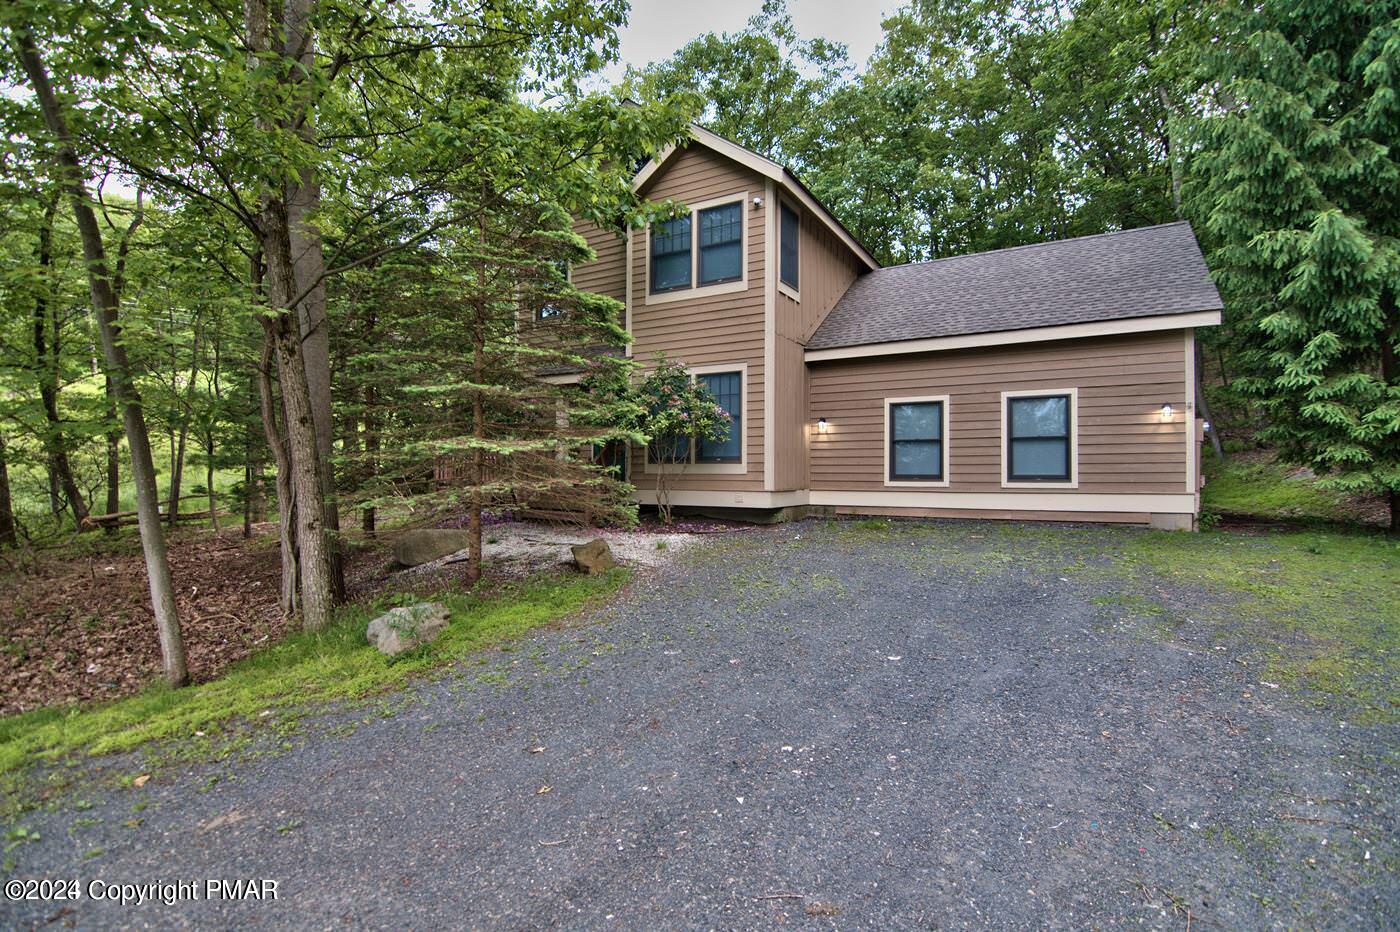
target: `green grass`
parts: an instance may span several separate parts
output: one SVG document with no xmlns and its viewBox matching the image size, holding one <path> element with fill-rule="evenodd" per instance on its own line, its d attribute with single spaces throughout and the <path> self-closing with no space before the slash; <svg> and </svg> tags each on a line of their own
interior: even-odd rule
<svg viewBox="0 0 1400 932">
<path fill-rule="evenodd" d="M 105 704 L 40 710 L 0 720 L 0 775 L 17 773 L 31 765 L 81 754 L 98 755 L 127 751 L 149 743 L 179 739 L 212 748 L 242 723 L 269 720 L 282 726 L 337 701 L 361 700 L 384 692 L 447 663 L 566 616 L 616 592 L 628 579 L 627 571 L 619 569 L 595 576 L 540 576 L 505 586 L 483 597 L 454 591 L 436 596 L 452 610 L 452 622 L 435 643 L 389 661 L 364 641 L 367 621 L 393 601 L 345 608 L 327 631 L 299 633 L 240 662 L 217 680 L 177 690 L 154 686 L 137 695 Z"/>
<path fill-rule="evenodd" d="M 1289 476 L 1290 468 L 1276 463 L 1252 462 L 1233 459 L 1220 463 L 1208 458 L 1205 462 L 1206 483 L 1202 491 L 1202 512 L 1225 513 L 1274 519 L 1344 521 L 1354 517 L 1354 504 L 1348 495 L 1319 488 L 1314 479 Z"/>
<path fill-rule="evenodd" d="M 1308 688 L 1324 699 L 1342 700 L 1364 721 L 1400 721 L 1400 697 L 1395 676 L 1400 650 L 1400 541 L 1378 534 L 1304 530 L 1258 534 L 1217 531 L 1194 534 L 1159 532 L 1125 535 L 1115 559 L 1120 569 L 1151 576 L 1138 582 L 1160 581 L 1198 588 L 1219 596 L 1219 600 L 1200 600 L 1186 609 L 1188 615 L 1217 624 L 1223 637 L 1238 636 L 1255 645 L 1264 662 L 1264 679 Z"/>
</svg>

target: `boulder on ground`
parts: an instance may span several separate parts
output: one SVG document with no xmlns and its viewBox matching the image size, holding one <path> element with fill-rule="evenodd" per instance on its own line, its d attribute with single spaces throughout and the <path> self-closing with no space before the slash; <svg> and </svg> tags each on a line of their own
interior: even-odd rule
<svg viewBox="0 0 1400 932">
<path fill-rule="evenodd" d="M 394 544 L 393 553 L 397 563 L 404 566 L 415 566 L 430 562 L 465 549 L 469 546 L 469 536 L 467 530 L 449 529 L 415 529 L 403 533 Z"/>
<path fill-rule="evenodd" d="M 571 548 L 576 564 L 580 570 L 589 574 L 600 573 L 613 568 L 617 565 L 610 548 L 605 540 L 598 538 L 584 544 L 574 545 Z"/>
<path fill-rule="evenodd" d="M 367 627 L 366 639 L 382 653 L 391 657 L 403 652 L 431 642 L 446 628 L 450 617 L 450 612 L 446 606 L 437 602 L 428 602 L 393 609 L 371 621 Z"/>
</svg>

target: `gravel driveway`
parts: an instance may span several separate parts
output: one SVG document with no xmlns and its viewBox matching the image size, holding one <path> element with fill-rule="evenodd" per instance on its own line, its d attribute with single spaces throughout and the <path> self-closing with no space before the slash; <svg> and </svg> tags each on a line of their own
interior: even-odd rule
<svg viewBox="0 0 1400 932">
<path fill-rule="evenodd" d="M 1394 927 L 1400 920 L 1396 879 L 1394 729 L 1354 725 L 1269 685 L 1212 629 L 1164 638 L 1120 607 L 1112 572 L 1060 573 L 1067 558 L 1094 567 L 1131 530 L 1067 529 L 1022 552 L 976 524 L 895 525 L 887 530 L 809 522 L 714 539 L 641 577 L 615 605 L 567 629 L 543 632 L 381 707 L 327 719 L 303 745 L 231 767 L 164 771 L 142 788 L 98 793 L 27 820 L 42 840 L 16 846 L 17 876 L 142 883 L 249 878 L 276 879 L 278 900 L 141 905 L 0 903 L 0 926 L 59 925 L 477 928 L 844 928 L 1188 926 L 1243 927 Z M 1179 607 L 1203 595 L 1162 593 Z"/>
</svg>

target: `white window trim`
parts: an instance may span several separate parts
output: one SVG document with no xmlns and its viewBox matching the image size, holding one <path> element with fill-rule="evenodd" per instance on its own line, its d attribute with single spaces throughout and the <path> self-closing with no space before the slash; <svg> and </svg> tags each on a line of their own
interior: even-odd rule
<svg viewBox="0 0 1400 932">
<path fill-rule="evenodd" d="M 1017 489 L 1078 489 L 1080 476 L 1078 449 L 1078 438 L 1080 427 L 1078 411 L 1078 388 L 1038 388 L 1034 389 L 1001 392 L 999 419 L 999 436 L 1001 471 L 1001 487 Z M 1069 398 L 1070 416 L 1069 454 L 1071 478 L 1070 482 L 1044 481 L 1012 481 L 1008 478 L 1009 462 L 1009 400 L 1016 398 L 1049 396 L 1066 394 Z"/>
<path fill-rule="evenodd" d="M 688 205 L 691 225 L 691 283 L 689 287 L 653 294 L 651 284 L 651 224 L 644 227 L 645 245 L 645 305 L 661 304 L 745 291 L 749 288 L 749 262 L 748 258 L 750 209 L 749 192 L 745 191 Z M 741 275 L 740 280 L 709 285 L 698 285 L 699 265 L 699 238 L 698 215 L 703 210 L 735 203 L 737 199 L 741 207 Z"/>
<path fill-rule="evenodd" d="M 649 450 L 643 449 L 644 474 L 664 473 L 674 475 L 742 475 L 748 473 L 748 445 L 749 427 L 748 406 L 749 402 L 748 363 L 726 363 L 690 366 L 686 367 L 691 376 L 716 373 L 735 372 L 740 373 L 740 408 L 741 416 L 740 461 L 736 463 L 710 463 L 690 462 L 683 464 L 659 464 L 650 462 Z M 695 453 L 692 441 L 691 457 Z"/>
<path fill-rule="evenodd" d="M 779 204 L 788 207 L 796 215 L 798 223 L 797 231 L 798 243 L 798 289 L 782 281 L 781 274 L 781 237 L 782 233 L 781 210 L 774 212 L 778 214 L 778 219 L 776 224 L 778 243 L 778 247 L 776 251 L 777 259 L 774 264 L 774 277 L 779 292 L 785 295 L 795 302 L 800 304 L 800 285 L 802 278 L 802 271 L 805 264 L 802 253 L 803 232 L 802 213 L 799 205 L 786 196 L 779 196 Z"/>
<path fill-rule="evenodd" d="M 889 397 L 884 399 L 883 476 L 885 486 L 893 487 L 937 488 L 950 486 L 948 426 L 950 419 L 950 397 L 946 395 L 899 397 Z M 892 423 L 891 411 L 892 405 L 908 403 L 926 403 L 929 402 L 941 402 L 942 423 L 940 432 L 942 461 L 941 469 L 942 480 L 892 480 L 890 459 Z"/>
</svg>

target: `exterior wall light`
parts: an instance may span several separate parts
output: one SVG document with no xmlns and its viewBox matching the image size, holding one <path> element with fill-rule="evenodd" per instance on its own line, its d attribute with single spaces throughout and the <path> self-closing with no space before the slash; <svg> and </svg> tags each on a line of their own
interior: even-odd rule
<svg viewBox="0 0 1400 932">
<path fill-rule="evenodd" d="M 819 433 L 827 433 L 828 429 L 828 424 L 826 418 L 819 418 L 817 421 L 817 429 Z"/>
<path fill-rule="evenodd" d="M 761 209 L 763 205 L 763 198 L 760 196 L 755 196 L 752 200 L 753 207 L 756 209 Z"/>
<path fill-rule="evenodd" d="M 1173 404 L 1168 403 L 1164 403 L 1160 410 L 1161 420 L 1165 422 L 1171 420 L 1174 412 Z"/>
</svg>

